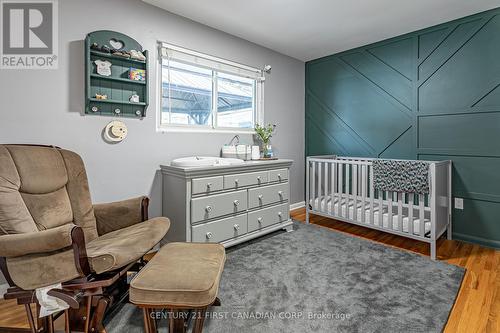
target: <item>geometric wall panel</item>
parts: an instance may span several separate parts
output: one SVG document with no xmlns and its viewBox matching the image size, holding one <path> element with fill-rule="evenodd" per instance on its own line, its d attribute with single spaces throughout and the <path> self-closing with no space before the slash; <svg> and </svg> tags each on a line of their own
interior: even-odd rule
<svg viewBox="0 0 500 333">
<path fill-rule="evenodd" d="M 410 81 L 413 76 L 412 49 L 413 45 L 413 41 L 412 37 L 407 39 L 404 39 L 367 49 L 368 52 L 404 76 Z"/>
<path fill-rule="evenodd" d="M 378 87 L 387 97 L 399 103 L 407 109 L 411 111 L 412 97 L 412 87 L 411 80 L 396 70 L 388 64 L 380 61 L 378 58 L 368 56 L 370 53 L 353 53 L 340 58 L 365 78 Z"/>
<path fill-rule="evenodd" d="M 498 214 L 499 210 L 498 203 L 484 200 L 474 200 L 464 199 L 464 210 L 455 210 L 454 215 L 454 229 L 453 233 L 455 238 L 491 247 L 500 248 L 500 241 L 496 237 L 500 232 L 500 225 L 498 221 Z"/>
<path fill-rule="evenodd" d="M 473 156 L 451 156 L 453 160 L 454 166 L 456 173 L 453 179 L 453 185 L 454 191 L 462 197 L 470 199 L 475 199 L 491 201 L 498 201 L 500 198 L 500 171 L 500 158 L 481 157 Z M 421 158 L 426 159 L 436 159 L 441 160 L 446 159 L 450 159 L 450 156 L 442 155 L 422 155 Z"/>
<path fill-rule="evenodd" d="M 378 157 L 385 158 L 408 159 L 415 159 L 415 149 L 411 149 L 413 144 L 413 130 L 412 132 L 410 126 L 406 132 L 405 132 L 387 147 Z"/>
<path fill-rule="evenodd" d="M 500 106 L 500 84 L 498 84 L 492 89 L 488 89 L 484 91 L 484 94 L 481 94 L 472 105 L 474 107 L 483 108 L 487 108 L 496 107 Z"/>
<path fill-rule="evenodd" d="M 424 116 L 419 117 L 418 130 L 418 148 L 468 152 L 468 154 L 479 154 L 483 156 L 487 155 L 500 157 L 500 112 L 474 113 L 466 113 L 446 115 Z"/>
<path fill-rule="evenodd" d="M 337 154 L 353 156 L 438 160 L 449 159 L 454 162 L 453 196 L 465 198 L 465 209 L 461 211 L 454 210 L 454 237 L 500 248 L 500 118 L 500 8 L 492 10 L 384 41 L 315 60 L 306 63 L 306 155 L 319 154 Z"/>
<path fill-rule="evenodd" d="M 451 109 L 463 108 L 467 109 L 474 105 L 496 86 L 500 77 L 500 62 L 498 56 L 500 52 L 500 14 L 484 24 L 480 30 L 466 42 L 462 42 L 457 45 L 450 45 L 451 50 L 460 47 L 456 53 L 441 61 L 440 66 L 426 81 L 419 89 L 419 111 L 430 112 L 434 110 L 438 112 L 447 112 Z M 468 37 L 468 32 L 460 36 L 462 40 Z M 428 61 L 435 59 L 431 56 Z"/>
<path fill-rule="evenodd" d="M 308 110 L 307 114 L 326 113 L 330 114 L 338 127 L 343 127 L 352 134 L 367 147 L 369 156 L 377 156 L 384 151 L 400 136 L 412 126 L 412 119 L 411 112 L 401 101 L 411 104 L 411 88 L 406 91 L 406 99 L 402 99 L 399 94 L 391 95 L 390 85 L 393 81 L 387 80 L 383 84 L 384 76 L 376 71 L 380 68 L 387 68 L 392 72 L 396 72 L 381 62 L 374 62 L 370 59 L 363 63 L 363 68 L 353 68 L 352 63 L 336 59 L 332 61 L 324 61 L 308 67 L 308 76 L 315 79 L 310 80 L 307 86 L 308 101 L 313 100 L 316 106 Z M 328 132 L 328 121 L 323 119 L 320 123 Z M 346 60 L 356 62 L 356 54 Z M 331 132 L 333 136 L 337 135 L 339 128 Z M 355 155 L 357 151 L 348 150 L 348 154 Z M 394 85 L 399 89 L 400 85 Z"/>
<path fill-rule="evenodd" d="M 329 151 L 336 151 L 340 153 L 358 156 L 371 156 L 371 147 L 366 143 L 351 129 L 347 126 L 343 122 L 335 113 L 331 112 L 323 106 L 314 98 L 310 98 L 307 102 L 307 106 L 310 111 L 308 114 L 308 123 L 310 123 L 315 127 L 308 133 L 316 133 L 311 137 L 312 141 L 310 146 L 311 150 L 311 155 L 317 155 L 325 148 L 321 145 L 312 143 L 320 141 L 314 137 L 319 136 L 324 140 L 329 142 L 329 146 L 335 149 Z"/>
<path fill-rule="evenodd" d="M 450 28 L 446 27 L 442 27 L 442 28 L 425 33 L 419 34 L 418 39 L 418 59 L 425 59 L 432 51 L 443 39 L 448 32 L 449 32 Z"/>
<path fill-rule="evenodd" d="M 337 141 L 333 139 L 327 134 L 320 130 L 316 123 L 310 120 L 306 123 L 307 131 L 311 132 L 312 131 L 317 132 L 317 134 L 310 138 L 309 144 L 311 148 L 310 155 L 323 155 L 328 154 L 332 151 L 336 151 L 340 152 L 344 151 L 343 146 L 339 145 Z"/>
<path fill-rule="evenodd" d="M 431 51 L 430 55 L 423 59 L 422 63 L 418 66 L 419 74 L 419 79 L 424 79 L 431 75 L 439 66 L 443 64 L 453 51 L 458 47 L 462 41 L 470 36 L 481 23 L 479 19 L 468 21 L 457 25 L 451 29 L 449 29 L 450 33 L 444 36 L 436 48 Z"/>
</svg>

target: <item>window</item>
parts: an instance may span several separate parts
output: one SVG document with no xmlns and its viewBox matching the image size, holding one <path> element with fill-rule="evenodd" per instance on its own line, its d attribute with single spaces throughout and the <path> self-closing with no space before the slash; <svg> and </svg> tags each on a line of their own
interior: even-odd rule
<svg viewBox="0 0 500 333">
<path fill-rule="evenodd" d="M 161 81 L 160 88 L 161 92 L 160 129 L 171 128 L 194 130 L 235 131 L 245 131 L 252 132 L 255 125 L 262 119 L 263 87 L 262 72 L 256 69 L 174 46 L 162 43 L 160 47 L 161 51 Z"/>
</svg>

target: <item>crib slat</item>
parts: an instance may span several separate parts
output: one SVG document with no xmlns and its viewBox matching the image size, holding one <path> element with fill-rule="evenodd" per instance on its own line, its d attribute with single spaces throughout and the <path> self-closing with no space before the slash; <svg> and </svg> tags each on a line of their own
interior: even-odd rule
<svg viewBox="0 0 500 333">
<path fill-rule="evenodd" d="M 348 167 L 348 166 L 345 162 L 344 164 L 343 162 L 341 171 L 342 175 L 342 182 L 341 186 L 342 190 L 341 195 L 342 202 L 341 204 L 338 212 L 339 216 L 344 217 L 344 215 L 345 209 L 344 209 L 348 199 L 347 198 L 347 190 L 348 186 L 347 184 L 348 178 L 346 178 L 346 171 Z"/>
<path fill-rule="evenodd" d="M 381 191 L 380 189 L 378 190 L 377 191 L 379 202 L 379 227 L 383 228 L 383 214 L 384 216 L 383 212 L 382 214 L 384 206 L 383 201 L 383 191 Z"/>
<path fill-rule="evenodd" d="M 330 213 L 332 216 L 335 208 L 335 180 L 337 177 L 335 173 L 335 169 L 337 165 L 338 164 L 334 162 L 330 164 L 330 182 L 331 182 L 330 186 L 331 190 L 330 205 Z"/>
<path fill-rule="evenodd" d="M 408 218 L 409 220 L 408 231 L 412 236 L 414 232 L 413 214 L 414 195 L 414 193 L 409 193 L 408 196 L 408 207 L 409 205 L 408 212 Z"/>
<path fill-rule="evenodd" d="M 366 200 L 367 192 L 366 194 L 367 186 L 367 177 L 366 179 L 367 173 L 367 166 L 365 165 L 361 165 L 361 194 L 362 198 L 361 217 L 361 222 L 365 222 L 366 218 Z"/>
<path fill-rule="evenodd" d="M 306 223 L 308 224 L 311 222 L 309 221 L 310 213 L 309 215 L 310 209 L 310 196 L 311 194 L 310 189 L 311 191 L 310 184 L 310 172 L 311 162 L 310 162 L 308 157 L 306 157 L 306 183 L 305 187 L 306 191 L 306 198 L 305 202 L 306 214 Z"/>
<path fill-rule="evenodd" d="M 360 160 L 360 162 L 358 165 L 358 196 L 360 197 L 359 200 L 361 200 L 361 198 L 363 191 L 363 181 L 362 183 L 363 175 L 363 165 Z"/>
<path fill-rule="evenodd" d="M 322 164 L 323 164 L 322 162 L 318 162 L 317 168 L 318 168 L 317 174 L 318 176 L 318 183 L 317 187 L 318 195 L 317 194 L 318 202 L 318 210 L 321 211 L 322 211 Z"/>
<path fill-rule="evenodd" d="M 386 195 L 388 204 L 388 227 L 389 229 L 393 229 L 393 212 L 392 208 L 393 208 L 392 192 L 386 191 Z"/>
<path fill-rule="evenodd" d="M 312 161 L 311 183 L 311 193 L 312 193 L 311 197 L 313 201 L 312 200 L 312 204 L 313 210 L 317 210 L 317 199 L 315 187 L 316 181 L 316 163 L 318 162 Z"/>
<path fill-rule="evenodd" d="M 338 197 L 337 214 L 338 216 L 342 216 L 342 212 L 343 190 L 343 169 L 344 165 L 341 163 L 339 163 L 338 168 Z"/>
<path fill-rule="evenodd" d="M 398 205 L 398 230 L 401 231 L 403 230 L 403 213 L 402 204 L 403 206 L 402 198 L 403 194 L 399 192 L 397 193 Z"/>
<path fill-rule="evenodd" d="M 424 221 L 425 217 L 424 210 L 424 204 L 425 204 L 424 200 L 424 196 L 423 194 L 419 194 L 419 221 L 420 219 L 419 228 L 420 229 L 419 232 L 420 236 L 424 237 L 425 235 L 425 225 Z"/>
<path fill-rule="evenodd" d="M 350 202 L 350 169 L 351 165 L 348 163 L 344 166 L 346 166 L 345 173 L 345 182 L 346 184 L 345 189 L 346 197 L 345 210 L 345 214 L 343 214 L 345 218 L 349 218 L 348 209 Z"/>
<path fill-rule="evenodd" d="M 357 217 L 358 197 L 358 166 L 357 164 L 353 164 L 352 169 L 353 167 L 352 174 L 353 182 L 352 186 L 353 198 L 353 218 L 356 222 L 357 221 Z"/>
<path fill-rule="evenodd" d="M 323 188 L 324 194 L 324 205 L 323 210 L 326 214 L 328 211 L 328 187 L 329 181 L 328 183 L 329 169 L 329 163 L 325 162 L 324 167 L 324 190 Z"/>
<path fill-rule="evenodd" d="M 370 164 L 369 168 L 370 172 L 369 171 L 370 183 L 370 189 L 369 187 L 370 195 L 370 219 L 369 223 L 372 224 L 374 224 L 374 204 L 375 192 L 373 178 L 373 168 Z M 380 214 L 381 214 L 380 210 L 379 213 Z"/>
</svg>

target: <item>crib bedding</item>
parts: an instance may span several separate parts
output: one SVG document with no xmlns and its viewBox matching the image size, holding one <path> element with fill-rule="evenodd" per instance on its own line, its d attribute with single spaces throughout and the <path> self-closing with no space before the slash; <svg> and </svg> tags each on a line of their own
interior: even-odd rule
<svg viewBox="0 0 500 333">
<path fill-rule="evenodd" d="M 429 163 L 424 161 L 400 160 L 374 159 L 372 163 L 373 167 L 374 184 L 374 188 L 384 191 L 390 191 L 410 193 L 426 194 L 429 193 Z"/>
<path fill-rule="evenodd" d="M 340 199 L 340 205 L 341 215 L 339 211 L 339 200 L 336 196 L 333 201 L 334 213 L 335 215 L 342 216 L 351 220 L 356 220 L 358 222 L 362 222 L 362 213 L 364 210 L 365 216 L 365 223 L 369 224 L 371 214 L 369 205 L 367 202 L 364 207 L 362 203 L 358 201 L 356 212 L 356 219 L 354 216 L 354 201 L 352 198 L 348 199 L 344 197 Z M 332 212 L 332 202 L 331 197 L 325 198 L 310 199 L 310 204 L 317 208 L 318 210 L 330 213 Z M 382 222 L 383 228 L 389 228 L 389 214 L 386 206 L 382 210 Z M 380 208 L 375 205 L 373 214 L 374 218 L 374 225 L 379 226 L 380 224 Z M 399 215 L 395 211 L 392 216 L 392 229 L 399 230 Z M 408 233 L 409 231 L 409 217 L 404 215 L 402 217 L 402 231 Z M 420 218 L 413 218 L 413 234 L 418 235 L 420 230 Z M 424 233 L 426 237 L 430 236 L 431 223 L 429 219 L 424 218 Z"/>
</svg>

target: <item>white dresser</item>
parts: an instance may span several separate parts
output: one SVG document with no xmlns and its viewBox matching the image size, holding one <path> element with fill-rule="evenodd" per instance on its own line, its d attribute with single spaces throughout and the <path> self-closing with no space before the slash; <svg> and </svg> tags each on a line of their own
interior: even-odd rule
<svg viewBox="0 0 500 333">
<path fill-rule="evenodd" d="M 167 235 L 167 241 L 210 242 L 219 242 L 226 246 L 231 246 L 274 231 L 280 229 L 292 230 L 292 222 L 289 216 L 289 198 L 290 194 L 289 175 L 289 169 L 292 164 L 291 160 L 280 159 L 271 161 L 249 161 L 239 165 L 208 167 L 182 168 L 166 165 L 161 167 L 163 178 L 163 215 L 169 217 L 171 221 L 171 227 Z"/>
</svg>

